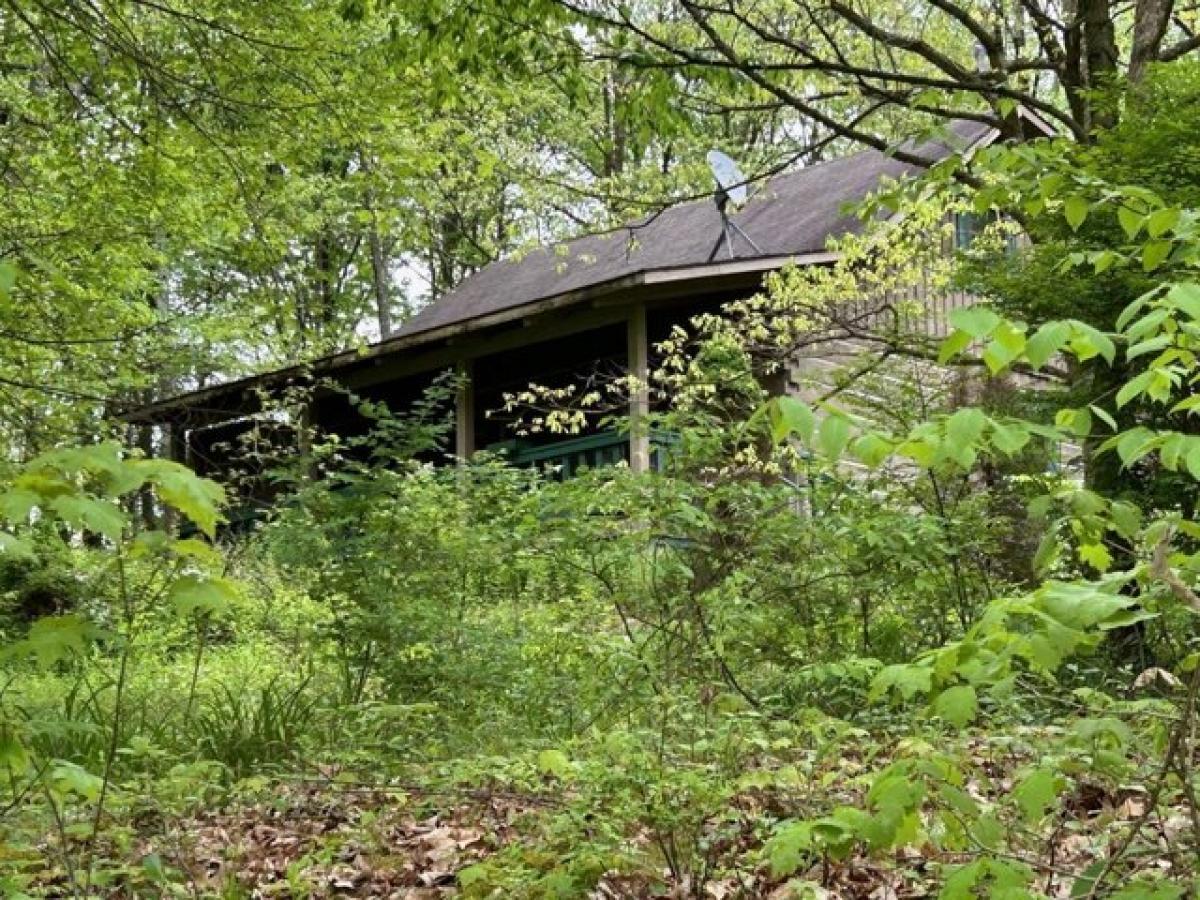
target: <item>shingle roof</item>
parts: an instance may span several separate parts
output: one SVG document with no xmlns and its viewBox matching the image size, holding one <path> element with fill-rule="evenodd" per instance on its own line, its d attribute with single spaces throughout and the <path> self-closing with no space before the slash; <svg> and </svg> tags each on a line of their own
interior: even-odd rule
<svg viewBox="0 0 1200 900">
<path fill-rule="evenodd" d="M 492 262 L 410 320 L 392 337 L 405 337 L 484 316 L 644 272 L 694 266 L 728 258 L 724 245 L 712 260 L 713 246 L 723 233 L 719 213 L 711 198 L 669 207 L 659 214 L 608 234 L 584 237 L 555 248 L 539 248 L 521 256 Z M 917 172 L 918 168 L 872 149 L 774 177 L 753 194 L 748 203 L 731 217 L 761 249 L 759 253 L 737 236 L 732 245 L 737 259 L 792 256 L 824 250 L 829 238 L 859 231 L 865 223 L 845 210 L 846 204 L 864 198 L 886 178 L 897 178 Z M 922 157 L 936 160 L 962 150 L 991 130 L 976 122 L 955 122 L 946 141 L 929 142 L 913 149 Z"/>
</svg>

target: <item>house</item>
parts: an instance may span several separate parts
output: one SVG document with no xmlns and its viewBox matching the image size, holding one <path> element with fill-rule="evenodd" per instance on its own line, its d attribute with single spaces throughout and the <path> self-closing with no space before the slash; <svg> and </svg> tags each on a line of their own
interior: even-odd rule
<svg viewBox="0 0 1200 900">
<path fill-rule="evenodd" d="M 123 418 L 133 425 L 166 429 L 171 455 L 207 475 L 218 474 L 229 464 L 227 448 L 253 426 L 265 397 L 298 383 L 335 383 L 363 398 L 402 410 L 422 395 L 437 374 L 453 368 L 466 375 L 456 401 L 452 448 L 458 457 L 508 441 L 515 463 L 555 462 L 567 469 L 625 459 L 635 471 L 651 466 L 653 449 L 645 433 L 592 432 L 566 439 L 554 434 L 531 435 L 514 444 L 510 430 L 486 412 L 503 406 L 503 395 L 531 384 L 565 384 L 608 366 L 628 371 L 645 383 L 653 348 L 675 325 L 759 290 L 765 275 L 787 264 L 823 265 L 836 258 L 827 248 L 829 238 L 860 230 L 865 224 L 846 208 L 878 188 L 884 180 L 914 175 L 918 168 L 872 149 L 772 178 L 731 218 L 751 240 L 724 241 L 721 214 L 710 199 L 681 204 L 610 234 L 584 237 L 566 244 L 491 263 L 406 323 L 398 332 L 369 347 L 176 396 L 133 410 Z M 317 389 L 307 410 L 308 422 L 324 431 L 349 436 L 365 432 L 369 426 L 343 392 Z M 999 132 L 975 122 L 957 122 L 941 140 L 920 144 L 917 151 L 933 161 L 995 141 Z M 629 410 L 635 419 L 649 408 L 646 393 L 633 395 Z M 1046 131 L 1033 121 L 1033 133 Z"/>
</svg>

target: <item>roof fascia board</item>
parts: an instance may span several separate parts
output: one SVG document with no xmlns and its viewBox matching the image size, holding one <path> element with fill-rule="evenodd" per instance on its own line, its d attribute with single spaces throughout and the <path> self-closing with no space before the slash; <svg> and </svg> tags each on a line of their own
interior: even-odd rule
<svg viewBox="0 0 1200 900">
<path fill-rule="evenodd" d="M 771 271 L 787 265 L 808 265 L 832 262 L 838 258 L 837 253 L 823 251 L 812 253 L 738 260 L 672 269 L 648 270 L 577 290 L 555 295 L 498 312 L 388 339 L 363 350 L 345 351 L 305 365 L 295 365 L 173 397 L 128 413 L 123 420 L 131 422 L 153 422 L 155 416 L 190 407 L 207 399 L 246 389 L 275 380 L 315 373 L 328 373 L 417 346 L 428 344 L 523 320 L 559 309 L 645 285 L 677 284 L 691 280 L 713 279 Z"/>
<path fill-rule="evenodd" d="M 1022 104 L 1017 106 L 1017 113 L 1019 117 L 1024 119 L 1044 134 L 1045 137 L 1055 137 L 1059 135 L 1059 131 L 1044 117 L 1040 114 L 1026 106 Z"/>
<path fill-rule="evenodd" d="M 407 335 L 401 335 L 371 348 L 383 352 L 446 338 L 514 321 L 643 285 L 655 285 L 771 271 L 790 264 L 803 265 L 826 263 L 836 260 L 839 254 L 825 251 L 811 253 L 737 260 L 677 268 L 647 270 L 577 290 L 555 295 L 501 311 Z M 358 359 L 369 358 L 370 354 L 359 354 Z"/>
<path fill-rule="evenodd" d="M 818 251 L 809 253 L 728 261 L 680 268 L 652 270 L 645 273 L 644 280 L 645 284 L 659 284 L 745 274 L 751 274 L 775 270 L 790 265 L 804 266 L 834 262 L 840 257 L 839 253 L 832 251 Z"/>
</svg>

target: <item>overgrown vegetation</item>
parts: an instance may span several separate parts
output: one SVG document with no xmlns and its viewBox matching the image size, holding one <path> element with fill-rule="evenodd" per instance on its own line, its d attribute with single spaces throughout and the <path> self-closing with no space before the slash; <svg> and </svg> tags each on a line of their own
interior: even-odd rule
<svg viewBox="0 0 1200 900">
<path fill-rule="evenodd" d="M 347 262 L 358 291 L 340 295 L 329 253 L 382 240 L 398 255 L 426 253 L 432 296 L 514 236 L 515 221 L 566 203 L 555 165 L 492 181 L 505 166 L 573 158 L 608 191 L 693 177 L 667 171 L 672 139 L 694 139 L 717 96 L 748 116 L 787 80 L 727 81 L 710 70 L 739 53 L 719 40 L 737 5 L 640 29 L 637 18 L 559 3 L 525 55 L 495 23 L 534 14 L 501 2 L 455 58 L 444 43 L 471 22 L 454 3 L 439 34 L 419 8 L 348 3 L 337 13 L 292 11 L 296 37 L 336 34 L 334 44 L 261 88 L 283 109 L 295 91 L 348 113 L 317 150 L 304 139 L 272 147 L 303 180 L 266 222 L 222 198 L 255 196 L 288 170 L 274 160 L 258 186 L 224 180 L 206 142 L 221 129 L 233 161 L 259 159 L 255 123 L 280 124 L 219 76 L 258 69 L 240 53 L 291 60 L 268 10 L 248 12 L 215 65 L 207 107 L 194 38 L 216 22 L 166 7 L 133 24 L 104 14 L 0 14 L 2 32 L 55 38 L 22 48 L 20 71 L 52 58 L 44 84 L 9 84 L 0 98 L 0 127 L 50 193 L 12 191 L 9 218 L 27 230 L 62 204 L 72 218 L 124 197 L 135 224 L 108 251 L 66 227 L 0 247 L 0 382 L 18 401 L 6 421 L 0 531 L 0 891 L 11 897 L 894 897 L 1167 900 L 1200 895 L 1200 522 L 1195 521 L 1200 465 L 1200 217 L 1195 178 L 1200 70 L 1139 36 L 1136 78 L 1066 85 L 1067 137 L 987 147 L 882 190 L 861 212 L 871 226 L 839 243 L 836 263 L 781 271 L 757 294 L 695 321 L 661 345 L 650 425 L 673 436 L 660 472 L 610 466 L 564 479 L 487 453 L 442 466 L 449 427 L 433 399 L 407 411 L 371 405 L 372 434 L 350 440 L 306 432 L 294 452 L 267 460 L 277 502 L 253 529 L 229 529 L 228 488 L 151 454 L 153 442 L 119 433 L 98 390 L 142 391 L 246 364 L 252 322 L 278 324 L 267 360 L 334 346 L 361 326 L 364 302 L 385 333 L 395 304 Z M 126 159 L 77 122 L 96 193 L 65 203 L 65 144 L 40 130 L 72 102 L 50 86 L 88 86 L 97 44 L 124 60 L 91 112 L 111 125 L 138 110 L 160 135 Z M 425 114 L 463 85 L 401 78 L 415 111 L 401 123 L 363 97 L 373 77 L 396 74 L 398 47 L 460 64 L 499 104 L 485 122 Z M 422 175 L 470 162 L 493 191 L 469 211 L 456 207 L 457 182 L 381 224 L 376 201 L 401 184 L 378 173 L 403 163 Z M 903 300 L 884 324 L 846 317 L 848 301 L 901 296 L 918 281 L 975 292 L 936 341 L 908 326 L 925 311 Z M 808 385 L 808 400 L 765 388 L 798 353 L 852 337 L 864 352 L 834 381 Z M 635 84 L 626 65 L 658 70 L 698 29 L 718 48 L 680 78 L 688 102 L 655 134 L 650 113 L 671 99 L 658 77 Z M 533 403 L 542 428 L 626 406 L 627 381 L 583 399 L 529 388 L 508 412 Z M 200 317 L 169 334 L 195 354 L 167 373 L 112 357 L 190 308 Z M 605 96 L 627 112 L 588 110 L 609 144 L 565 131 L 598 61 L 614 66 Z M 993 224 L 967 250 L 947 255 L 945 223 L 966 210 Z M 967 93 L 1007 127 L 1014 105 L 986 82 Z M 234 315 L 207 291 L 224 278 L 255 302 Z M 151 197 L 146 166 L 189 157 L 203 187 L 169 166 Z M 774 105 L 757 121 L 764 158 L 781 151 Z M 563 81 L 539 84 L 531 57 L 553 46 Z M 346 85 L 323 62 L 357 51 L 365 64 Z M 939 100 L 885 98 L 898 125 Z M 96 319 L 138 334 L 109 341 L 79 311 L 103 297 Z M 243 256 L 222 243 L 252 220 L 265 229 Z M 19 304 L 34 299 L 56 313 L 26 331 Z M 189 199 L 173 232 L 160 216 L 172 191 Z M 180 83 L 190 88 L 173 103 L 137 99 Z M 824 75 L 839 84 L 867 63 L 854 58 Z M 837 28 L 864 27 L 850 6 L 835 5 Z M 1193 43 L 1185 9 L 1168 26 Z M 1032 84 L 1019 99 L 1052 105 Z M 904 83 L 933 77 L 898 66 Z M 929 40 L 968 53 L 939 30 Z"/>
</svg>

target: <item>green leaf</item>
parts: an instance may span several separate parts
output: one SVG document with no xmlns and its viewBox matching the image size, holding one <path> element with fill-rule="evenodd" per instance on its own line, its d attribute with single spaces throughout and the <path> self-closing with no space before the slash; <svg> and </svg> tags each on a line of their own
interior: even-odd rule
<svg viewBox="0 0 1200 900">
<path fill-rule="evenodd" d="M 923 438 L 905 440 L 895 448 L 896 455 L 908 457 L 921 467 L 927 467 L 931 466 L 937 454 L 938 446 L 936 442 Z"/>
<path fill-rule="evenodd" d="M 1094 255 L 1093 260 L 1093 265 L 1094 273 L 1098 275 L 1106 272 L 1122 259 L 1121 255 L 1111 250 L 1105 250 Z"/>
<path fill-rule="evenodd" d="M 1158 295 L 1159 289 L 1156 288 L 1141 295 L 1125 307 L 1119 315 L 1115 325 L 1117 331 L 1124 331 L 1129 322 L 1153 299 Z"/>
<path fill-rule="evenodd" d="M 1022 863 L 993 858 L 987 861 L 992 881 L 990 896 L 993 900 L 1029 900 L 1032 896 L 1028 888 L 1034 874 L 1030 867 Z"/>
<path fill-rule="evenodd" d="M 1064 203 L 1064 215 L 1072 231 L 1077 231 L 1087 218 L 1090 206 L 1086 198 L 1079 196 L 1073 196 L 1066 199 Z"/>
<path fill-rule="evenodd" d="M 1200 393 L 1182 400 L 1173 406 L 1170 410 L 1172 414 L 1179 413 L 1200 414 Z"/>
<path fill-rule="evenodd" d="M 1099 859 L 1087 866 L 1082 874 L 1073 880 L 1071 888 L 1071 898 L 1081 898 L 1086 897 L 1093 892 L 1096 880 L 1101 874 L 1109 869 L 1105 859 Z"/>
<path fill-rule="evenodd" d="M 141 866 L 147 877 L 152 881 L 159 883 L 166 883 L 168 880 L 168 874 L 161 858 L 157 853 L 149 853 L 141 861 Z"/>
<path fill-rule="evenodd" d="M 939 345 L 938 363 L 945 364 L 969 347 L 974 339 L 970 333 L 960 330 L 956 330 Z"/>
<path fill-rule="evenodd" d="M 913 107 L 926 107 L 931 106 L 935 107 L 944 102 L 944 92 L 933 88 L 929 88 L 921 91 L 912 98 L 910 102 Z"/>
<path fill-rule="evenodd" d="M 97 799 L 104 783 L 103 779 L 88 772 L 76 764 L 59 760 L 47 775 L 47 782 L 52 791 L 61 796 L 69 794 L 73 794 L 87 801 L 93 801 Z"/>
<path fill-rule="evenodd" d="M 7 532 L 0 531 L 0 558 L 27 558 L 34 555 L 34 550 L 29 543 Z"/>
<path fill-rule="evenodd" d="M 184 616 L 191 616 L 196 614 L 217 615 L 226 611 L 237 598 L 237 589 L 233 581 L 220 577 L 209 577 L 189 574 L 180 577 L 171 586 L 167 593 L 168 600 L 175 608 L 178 613 Z"/>
<path fill-rule="evenodd" d="M 1135 599 L 1118 593 L 1106 592 L 1094 583 L 1072 583 L 1051 581 L 1038 591 L 1038 605 L 1055 621 L 1073 629 L 1080 630 L 1093 626 L 1119 611 L 1134 605 Z"/>
<path fill-rule="evenodd" d="M 1165 880 L 1156 881 L 1145 879 L 1137 879 L 1123 885 L 1111 895 L 1110 900 L 1177 900 L 1185 895 L 1186 889 L 1185 885 L 1172 883 Z"/>
<path fill-rule="evenodd" d="M 1013 798 L 1021 809 L 1021 815 L 1025 817 L 1025 822 L 1033 826 L 1044 819 L 1046 812 L 1058 801 L 1058 791 L 1062 790 L 1063 782 L 1054 769 L 1039 768 L 1022 778 L 1019 785 L 1013 788 Z"/>
<path fill-rule="evenodd" d="M 1141 229 L 1145 221 L 1145 217 L 1126 206 L 1119 206 L 1117 213 L 1119 224 L 1129 240 L 1133 240 L 1137 235 Z"/>
<path fill-rule="evenodd" d="M 1112 340 L 1105 334 L 1089 324 L 1076 320 L 1071 320 L 1072 338 L 1070 345 L 1072 350 L 1080 360 L 1086 360 L 1098 355 L 1102 357 L 1111 365 L 1116 357 L 1116 347 Z"/>
<path fill-rule="evenodd" d="M 1129 343 L 1135 343 L 1144 339 L 1160 333 L 1172 315 L 1172 310 L 1164 306 L 1158 306 L 1126 327 L 1125 334 Z"/>
<path fill-rule="evenodd" d="M 1184 895 L 1186 888 L 1181 885 L 1171 884 L 1164 881 L 1155 882 L 1144 880 L 1140 880 L 1125 885 L 1111 895 L 1111 900 L 1176 900 Z"/>
<path fill-rule="evenodd" d="M 1061 555 L 1062 545 L 1055 529 L 1050 529 L 1043 536 L 1040 541 L 1032 563 L 1034 570 L 1041 573 L 1049 569 L 1057 562 Z"/>
<path fill-rule="evenodd" d="M 1153 370 L 1148 370 L 1141 373 L 1123 385 L 1117 393 L 1115 400 L 1118 409 L 1122 407 L 1145 392 L 1154 376 Z"/>
<path fill-rule="evenodd" d="M 1134 538 L 1141 526 L 1142 512 L 1135 504 L 1124 501 L 1115 501 L 1110 504 L 1110 515 L 1117 533 L 1128 539 Z"/>
<path fill-rule="evenodd" d="M 892 442 L 874 433 L 867 433 L 854 440 L 852 447 L 852 453 L 865 465 L 872 468 L 876 467 L 890 456 L 893 451 L 894 446 Z"/>
<path fill-rule="evenodd" d="M 948 317 L 950 324 L 974 339 L 982 338 L 990 334 L 1000 323 L 1001 319 L 995 312 L 984 306 L 975 306 L 967 308 L 960 308 L 952 310 Z"/>
<path fill-rule="evenodd" d="M 1153 620 L 1159 617 L 1159 614 L 1145 609 L 1131 609 L 1117 612 L 1101 621 L 1097 626 L 1101 631 L 1110 631 L 1127 627 L 1140 622 Z"/>
<path fill-rule="evenodd" d="M 889 691 L 894 690 L 905 700 L 913 698 L 916 694 L 929 692 L 932 685 L 932 670 L 925 666 L 906 664 L 894 664 L 883 667 L 873 679 L 869 694 L 870 699 L 877 700 L 886 695 Z"/>
<path fill-rule="evenodd" d="M 1019 648 L 1019 654 L 1028 660 L 1034 668 L 1039 668 L 1046 672 L 1052 672 L 1058 669 L 1070 644 L 1057 639 L 1052 640 L 1046 633 L 1035 633 L 1028 636 L 1027 640 Z"/>
<path fill-rule="evenodd" d="M 970 829 L 972 835 L 977 842 L 983 847 L 990 850 L 1000 847 L 1009 830 L 992 814 L 986 814 L 977 819 Z"/>
<path fill-rule="evenodd" d="M 940 796 L 945 803 L 961 815 L 971 818 L 978 816 L 980 811 L 978 803 L 965 791 L 944 781 L 939 783 L 937 789 Z"/>
<path fill-rule="evenodd" d="M 815 419 L 814 413 L 810 406 L 797 398 L 786 395 L 775 398 L 771 401 L 770 413 L 773 441 L 779 443 L 794 434 L 807 444 L 811 442 L 814 429 Z"/>
<path fill-rule="evenodd" d="M 948 418 L 945 425 L 946 436 L 958 447 L 973 446 L 978 442 L 988 421 L 987 417 L 981 410 L 971 407 L 967 407 L 957 411 Z"/>
<path fill-rule="evenodd" d="M 1116 420 L 1104 409 L 1094 404 L 1090 404 L 1088 407 L 1093 414 L 1102 421 L 1113 431 L 1117 431 L 1118 427 Z"/>
<path fill-rule="evenodd" d="M 458 870 L 456 877 L 459 885 L 461 888 L 469 888 L 477 884 L 482 886 L 487 884 L 492 872 L 484 863 L 477 863 Z"/>
<path fill-rule="evenodd" d="M 938 900 L 975 900 L 978 896 L 975 889 L 987 873 L 987 860 L 980 859 L 965 865 L 950 868 L 941 890 L 938 895 Z"/>
<path fill-rule="evenodd" d="M 850 435 L 850 423 L 845 417 L 835 413 L 831 413 L 822 420 L 819 430 L 818 443 L 823 453 L 832 459 L 838 458 L 847 445 Z"/>
<path fill-rule="evenodd" d="M 537 761 L 538 770 L 545 775 L 552 775 L 560 779 L 564 778 L 571 773 L 571 766 L 569 758 L 561 749 L 545 749 L 538 754 Z"/>
<path fill-rule="evenodd" d="M 880 849 L 900 843 L 912 837 L 909 829 L 906 825 L 910 817 L 919 807 L 925 795 L 924 786 L 893 767 L 889 767 L 876 778 L 867 796 L 870 813 L 857 820 L 851 819 L 854 824 L 854 832 L 866 839 L 873 849 Z"/>
<path fill-rule="evenodd" d="M 1006 455 L 1011 456 L 1022 450 L 1028 443 L 1030 439 L 1030 435 L 1028 431 L 1018 425 L 1004 424 L 992 421 L 990 440 L 993 448 Z"/>
<path fill-rule="evenodd" d="M 213 537 L 217 523 L 223 520 L 219 511 L 225 500 L 224 490 L 215 482 L 198 476 L 185 466 L 166 460 L 142 460 L 137 463 L 148 479 L 155 484 L 159 498 L 184 514 L 207 536 Z"/>
<path fill-rule="evenodd" d="M 777 878 L 786 877 L 796 872 L 806 861 L 814 844 L 812 823 L 793 821 L 783 823 L 777 832 L 767 843 L 766 851 L 772 875 Z"/>
<path fill-rule="evenodd" d="M 1167 434 L 1160 448 L 1159 455 L 1162 465 L 1169 470 L 1174 471 L 1178 469 L 1181 457 L 1185 454 L 1189 436 L 1176 432 Z"/>
<path fill-rule="evenodd" d="M 1056 353 L 1062 349 L 1069 339 L 1071 330 L 1070 325 L 1063 321 L 1052 321 L 1044 324 L 1027 340 L 1025 348 L 1025 355 L 1030 364 L 1039 369 Z"/>
<path fill-rule="evenodd" d="M 1002 370 L 1019 357 L 1025 348 L 1026 339 L 1024 332 L 1006 321 L 1002 321 L 993 331 L 993 339 L 984 352 L 983 357 L 991 372 L 995 374 Z"/>
<path fill-rule="evenodd" d="M 1195 479 L 1200 480 L 1200 444 L 1197 444 L 1187 452 L 1186 460 L 1187 468 L 1190 475 Z"/>
<path fill-rule="evenodd" d="M 1148 235 L 1152 238 L 1158 238 L 1174 228 L 1181 218 L 1181 209 L 1174 207 L 1168 207 L 1157 210 L 1149 215 L 1146 220 L 1146 227 Z"/>
<path fill-rule="evenodd" d="M 1099 543 L 1090 543 L 1088 544 L 1081 544 L 1078 550 L 1078 554 L 1081 561 L 1102 573 L 1108 571 L 1112 563 L 1112 555 L 1104 545 Z"/>
<path fill-rule="evenodd" d="M 1092 421 L 1090 410 L 1085 408 L 1062 408 L 1055 414 L 1055 422 L 1056 426 L 1065 430 L 1076 436 L 1085 437 L 1091 433 Z"/>
<path fill-rule="evenodd" d="M 42 617 L 33 623 L 26 638 L 11 646 L 7 652 L 19 657 L 34 656 L 41 667 L 48 667 L 58 662 L 83 654 L 87 646 L 97 636 L 97 629 L 75 614 Z"/>
<path fill-rule="evenodd" d="M 0 769 L 6 777 L 23 774 L 28 768 L 30 763 L 30 758 L 24 744 L 11 722 L 0 721 Z"/>
<path fill-rule="evenodd" d="M 1142 255 L 1143 269 L 1148 272 L 1158 268 L 1167 258 L 1172 253 L 1173 243 L 1168 240 L 1157 239 L 1147 242 L 1143 248 Z"/>
<path fill-rule="evenodd" d="M 1137 427 L 1121 434 L 1116 441 L 1116 448 L 1118 456 L 1125 467 L 1130 467 L 1153 450 L 1159 442 L 1159 437 L 1145 427 Z"/>
<path fill-rule="evenodd" d="M 219 562 L 221 557 L 220 552 L 210 544 L 198 539 L 190 538 L 171 541 L 165 547 L 178 557 L 192 559 L 204 564 L 213 565 Z"/>
<path fill-rule="evenodd" d="M 1163 302 L 1171 307 L 1183 312 L 1194 320 L 1200 320 L 1200 285 L 1195 282 L 1183 282 L 1171 285 L 1166 294 Z"/>
<path fill-rule="evenodd" d="M 125 513 L 115 504 L 109 500 L 80 495 L 62 495 L 51 500 L 48 506 L 64 522 L 80 529 L 96 533 L 115 541 L 120 540 L 128 523 Z"/>
<path fill-rule="evenodd" d="M 1132 360 L 1138 357 L 1151 353 L 1156 353 L 1170 346 L 1173 342 L 1173 338 L 1167 334 L 1160 334 L 1160 335 L 1137 343 L 1129 347 L 1126 352 L 1126 358 Z"/>
<path fill-rule="evenodd" d="M 82 473 L 107 476 L 114 476 L 124 468 L 121 446 L 114 442 L 107 441 L 101 443 L 82 446 L 58 448 L 42 454 L 29 464 L 29 471 L 51 471 L 72 476 Z"/>
<path fill-rule="evenodd" d="M 17 523 L 24 523 L 28 521 L 31 511 L 39 505 L 41 498 L 35 491 L 21 488 L 16 488 L 0 493 L 0 517 L 10 522 Z"/>
<path fill-rule="evenodd" d="M 937 697 L 934 703 L 934 710 L 935 714 L 956 728 L 963 728 L 975 718 L 978 710 L 978 701 L 975 689 L 970 685 L 956 685 L 941 692 Z"/>
</svg>

